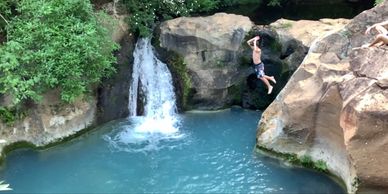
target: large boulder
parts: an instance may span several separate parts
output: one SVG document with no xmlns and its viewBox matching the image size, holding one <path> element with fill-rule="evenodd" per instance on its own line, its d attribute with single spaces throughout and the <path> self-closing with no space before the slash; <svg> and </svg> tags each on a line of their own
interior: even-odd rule
<svg viewBox="0 0 388 194">
<path fill-rule="evenodd" d="M 246 77 L 250 69 L 246 66 L 241 66 L 239 61 L 242 51 L 241 45 L 247 32 L 252 28 L 253 24 L 248 17 L 231 14 L 219 13 L 206 17 L 183 17 L 167 21 L 161 24 L 160 29 L 160 46 L 165 49 L 174 51 L 183 57 L 191 77 L 192 88 L 195 92 L 192 101 L 193 108 L 214 109 L 222 107 L 229 103 L 231 98 L 227 90 L 237 84 Z"/>
<path fill-rule="evenodd" d="M 17 120 L 12 123 L 6 123 L 0 122 L 0 158 L 4 147 L 19 142 L 28 142 L 37 146 L 44 146 L 53 143 L 78 132 L 90 126 L 95 122 L 96 108 L 96 102 L 95 98 L 90 98 L 86 101 L 80 97 L 73 103 L 64 105 L 59 98 L 59 90 L 52 90 L 44 95 L 42 103 L 28 105 L 28 109 L 24 113 L 21 120 Z"/>
<path fill-rule="evenodd" d="M 388 73 L 388 59 L 386 46 L 378 48 L 352 49 L 372 40 L 373 36 L 367 36 L 363 34 L 368 25 L 388 19 L 388 0 L 384 3 L 355 17 L 345 28 L 318 39 L 311 47 L 309 53 L 283 90 L 263 114 L 258 126 L 257 137 L 257 145 L 282 153 L 292 153 L 301 156 L 308 155 L 315 161 L 321 160 L 325 161 L 329 171 L 342 179 L 345 183 L 349 192 L 353 193 L 357 191 L 379 191 L 384 193 L 388 192 L 388 156 L 385 152 L 388 148 L 388 94 L 387 87 Z"/>
</svg>

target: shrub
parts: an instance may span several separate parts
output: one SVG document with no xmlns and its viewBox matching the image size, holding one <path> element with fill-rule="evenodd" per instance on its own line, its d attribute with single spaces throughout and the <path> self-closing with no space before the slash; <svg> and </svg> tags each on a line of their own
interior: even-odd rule
<svg viewBox="0 0 388 194">
<path fill-rule="evenodd" d="M 16 4 L 16 2 L 11 0 L 1 0 L 0 3 L 0 32 L 6 31 L 5 30 L 5 28 L 7 24 L 9 18 L 11 17 L 12 13 L 12 6 L 13 8 Z"/>
<path fill-rule="evenodd" d="M 189 16 L 194 13 L 208 12 L 213 11 L 220 8 L 253 3 L 261 3 L 261 0 L 146 0 L 120 0 L 127 8 L 130 14 L 128 22 L 131 27 L 132 31 L 142 37 L 147 37 L 151 35 L 152 29 L 157 22 L 182 16 Z M 270 0 L 270 5 L 280 5 L 281 0 Z"/>
<path fill-rule="evenodd" d="M 61 99 L 66 102 L 71 102 L 77 97 L 87 92 L 90 86 L 95 83 L 99 82 L 102 77 L 110 75 L 114 70 L 112 63 L 116 61 L 111 52 L 117 48 L 116 44 L 112 41 L 107 32 L 99 23 L 89 1 L 79 0 L 70 0 L 66 1 L 58 0 L 23 0 L 18 3 L 15 9 L 17 12 L 10 20 L 6 28 L 7 32 L 7 42 L 0 47 L 0 93 L 9 93 L 13 98 L 14 105 L 28 99 L 32 99 L 36 101 L 41 98 L 41 94 L 49 89 L 58 88 L 61 90 Z"/>
<path fill-rule="evenodd" d="M 177 17 L 190 15 L 190 13 L 195 12 L 206 12 L 215 9 L 217 6 L 218 0 L 146 0 L 121 0 L 131 14 L 128 19 L 128 22 L 134 32 L 138 34 L 142 37 L 146 37 L 151 34 L 151 30 L 157 21 L 161 21 Z"/>
</svg>

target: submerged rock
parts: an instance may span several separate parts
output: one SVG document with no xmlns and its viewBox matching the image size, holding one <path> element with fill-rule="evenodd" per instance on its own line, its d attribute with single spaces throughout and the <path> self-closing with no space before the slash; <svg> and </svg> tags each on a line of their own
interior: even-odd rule
<svg viewBox="0 0 388 194">
<path fill-rule="evenodd" d="M 388 192 L 388 156 L 385 152 L 388 148 L 388 92 L 387 87 L 388 73 L 388 64 L 387 47 L 351 50 L 371 40 L 374 36 L 365 36 L 364 32 L 368 25 L 388 19 L 388 1 L 384 3 L 355 17 L 345 28 L 318 39 L 311 47 L 309 53 L 288 83 L 275 100 L 264 113 L 258 126 L 257 145 L 283 153 L 294 153 L 300 156 L 307 155 L 312 157 L 315 161 L 322 160 L 326 162 L 329 171 L 343 179 L 349 192 L 353 193 L 357 191 L 374 191 Z"/>
</svg>

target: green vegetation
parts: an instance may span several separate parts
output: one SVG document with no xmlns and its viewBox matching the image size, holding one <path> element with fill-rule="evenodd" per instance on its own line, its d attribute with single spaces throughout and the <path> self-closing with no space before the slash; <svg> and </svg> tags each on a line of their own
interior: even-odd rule
<svg viewBox="0 0 388 194">
<path fill-rule="evenodd" d="M 191 80 L 188 73 L 186 65 L 184 61 L 183 57 L 178 54 L 171 51 L 169 51 L 167 62 L 169 65 L 171 72 L 172 70 L 173 75 L 177 75 L 178 77 L 178 87 L 180 88 L 182 101 L 182 105 L 184 109 L 188 109 L 188 101 L 191 89 Z"/>
<path fill-rule="evenodd" d="M 228 88 L 228 95 L 231 96 L 232 104 L 235 105 L 240 105 L 242 104 L 242 100 L 243 86 L 244 88 L 243 83 L 245 82 L 240 81 L 239 84 L 233 85 Z"/>
<path fill-rule="evenodd" d="M 314 162 L 310 156 L 305 155 L 300 158 L 299 157 L 301 165 L 306 167 L 315 169 L 322 172 L 326 172 L 327 171 L 327 167 L 326 163 L 322 160 L 317 160 L 319 161 Z"/>
<path fill-rule="evenodd" d="M 16 142 L 11 144 L 4 147 L 0 156 L 0 165 L 2 165 L 7 154 L 14 150 L 16 150 L 22 148 L 31 148 L 35 149 L 36 147 L 35 145 L 29 142 L 25 141 L 19 141 L 21 142 Z"/>
<path fill-rule="evenodd" d="M 181 16 L 187 16 L 194 12 L 209 11 L 216 7 L 216 1 L 210 0 L 188 0 L 184 1 L 178 0 L 150 0 L 146 1 L 142 0 L 121 0 L 131 14 L 129 17 L 128 22 L 134 32 L 139 34 L 139 36 L 143 37 L 147 37 L 151 35 L 151 30 L 157 21 L 169 19 Z"/>
<path fill-rule="evenodd" d="M 151 35 L 152 28 L 154 27 L 157 22 L 182 16 L 189 16 L 196 13 L 208 13 L 222 8 L 240 5 L 256 3 L 258 4 L 261 3 L 261 0 L 183 0 L 147 0 L 149 1 L 141 0 L 120 0 L 126 7 L 131 14 L 128 19 L 128 22 L 131 27 L 132 31 L 142 37 L 147 37 Z M 271 0 L 269 5 L 280 5 L 280 0 Z"/>
<path fill-rule="evenodd" d="M 383 2 L 385 1 L 383 0 L 375 0 L 375 6 L 382 3 Z"/>
<path fill-rule="evenodd" d="M 12 126 L 16 120 L 18 120 L 24 117 L 26 115 L 22 112 L 17 110 L 15 107 L 10 109 L 11 108 L 8 108 L 0 106 L 0 119 L 1 121 L 9 126 Z"/>
<path fill-rule="evenodd" d="M 72 102 L 79 96 L 88 92 L 91 85 L 99 82 L 102 77 L 108 76 L 115 71 L 112 65 L 115 61 L 112 51 L 118 47 L 111 39 L 106 29 L 100 23 L 97 18 L 104 18 L 93 12 L 90 2 L 81 0 L 70 0 L 66 1 L 56 0 L 27 0 L 19 1 L 8 0 L 0 2 L 0 13 L 4 13 L 4 19 L 0 26 L 6 37 L 7 41 L 0 45 L 0 93 L 12 95 L 14 105 L 29 99 L 37 101 L 41 99 L 41 94 L 50 89 L 57 88 L 61 89 L 61 99 L 66 102 Z"/>
<path fill-rule="evenodd" d="M 327 164 L 322 160 L 319 160 L 314 162 L 311 157 L 306 155 L 299 157 L 295 154 L 281 153 L 275 151 L 271 149 L 266 148 L 262 146 L 257 145 L 256 148 L 272 155 L 278 158 L 282 158 L 286 161 L 294 165 L 300 165 L 308 168 L 312 168 L 321 172 L 328 172 Z"/>
<path fill-rule="evenodd" d="M 276 28 L 281 29 L 290 29 L 291 28 L 293 24 L 290 22 L 283 22 Z"/>
<path fill-rule="evenodd" d="M 352 187 L 357 188 L 358 188 L 358 187 L 360 184 L 360 179 L 357 177 L 355 177 L 352 182 Z"/>
<path fill-rule="evenodd" d="M 9 23 L 9 21 L 8 21 L 12 14 L 12 7 L 16 6 L 15 5 L 15 1 L 9 0 L 4 0 L 0 1 L 0 32 L 4 32 L 5 30 L 6 25 L 10 24 Z"/>
<path fill-rule="evenodd" d="M 282 2 L 282 0 L 272 0 L 267 4 L 270 6 L 280 6 Z"/>
<path fill-rule="evenodd" d="M 271 41 L 269 45 L 268 45 L 272 51 L 280 53 L 282 49 L 282 44 L 281 44 L 279 39 L 277 38 L 273 41 Z"/>
</svg>

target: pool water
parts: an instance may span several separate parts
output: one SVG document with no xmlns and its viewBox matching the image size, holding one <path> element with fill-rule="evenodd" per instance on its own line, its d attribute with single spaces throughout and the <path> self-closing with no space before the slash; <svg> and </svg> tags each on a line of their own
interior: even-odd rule
<svg viewBox="0 0 388 194">
<path fill-rule="evenodd" d="M 172 134 L 140 134 L 132 131 L 137 119 L 126 119 L 114 121 L 99 127 L 91 132 L 69 142 L 42 151 L 24 150 L 15 151 L 7 156 L 6 163 L 0 173 L 0 180 L 6 180 L 14 190 L 10 192 L 19 193 L 149 193 L 300 193 L 347 193 L 337 182 L 324 174 L 307 169 L 290 167 L 275 159 L 254 152 L 257 121 L 260 117 L 260 112 L 250 111 L 237 108 L 232 108 L 226 110 L 214 112 L 188 112 L 179 116 L 180 124 L 179 131 Z"/>
</svg>

